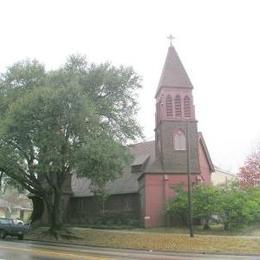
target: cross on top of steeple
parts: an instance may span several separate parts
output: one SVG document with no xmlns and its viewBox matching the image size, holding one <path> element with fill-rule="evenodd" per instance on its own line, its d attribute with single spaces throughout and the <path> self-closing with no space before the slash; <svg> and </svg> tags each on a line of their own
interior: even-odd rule
<svg viewBox="0 0 260 260">
<path fill-rule="evenodd" d="M 173 34 L 171 34 L 166 38 L 170 40 L 170 46 L 174 46 L 172 44 L 172 41 L 176 38 L 171 35 Z"/>
<path fill-rule="evenodd" d="M 158 87 L 156 92 L 156 96 L 158 95 L 161 88 L 166 88 L 164 87 L 171 88 L 193 88 L 192 84 L 179 57 L 173 45 L 172 44 L 172 40 L 175 38 L 171 35 L 170 34 L 167 38 L 170 40 L 170 44 L 164 65 L 161 75 Z"/>
</svg>

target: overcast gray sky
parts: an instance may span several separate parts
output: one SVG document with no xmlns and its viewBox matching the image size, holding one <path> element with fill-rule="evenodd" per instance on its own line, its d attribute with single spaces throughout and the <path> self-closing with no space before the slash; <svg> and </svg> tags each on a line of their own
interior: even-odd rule
<svg viewBox="0 0 260 260">
<path fill-rule="evenodd" d="M 203 132 L 209 150 L 214 163 L 226 169 L 236 172 L 247 154 L 251 152 L 260 140 L 260 125 L 259 118 L 260 104 L 259 99 L 260 77 L 260 1 L 256 0 L 169 0 L 152 1 L 138 0 L 97 0 L 93 1 L 83 0 L 60 1 L 56 0 L 0 0 L 0 23 L 1 27 L 0 54 L 0 71 L 19 60 L 27 58 L 35 58 L 44 63 L 48 69 L 56 68 L 64 62 L 67 56 L 73 53 L 85 54 L 91 62 L 98 62 L 110 61 L 116 65 L 131 65 L 143 78 L 143 88 L 140 92 L 140 112 L 138 117 L 148 141 L 154 138 L 154 96 L 157 86 L 169 43 L 165 37 L 172 33 L 176 38 L 174 44 L 194 86 L 194 97 L 199 130 Z"/>
</svg>

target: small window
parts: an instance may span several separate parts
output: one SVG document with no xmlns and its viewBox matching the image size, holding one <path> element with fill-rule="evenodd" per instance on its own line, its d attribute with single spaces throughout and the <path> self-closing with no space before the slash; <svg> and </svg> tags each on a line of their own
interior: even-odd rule
<svg viewBox="0 0 260 260">
<path fill-rule="evenodd" d="M 185 96 L 184 101 L 184 117 L 190 117 L 191 115 L 190 99 L 188 96 L 187 96 Z"/>
<path fill-rule="evenodd" d="M 169 94 L 166 98 L 166 115 L 171 117 L 172 115 L 173 117 L 173 109 L 172 98 Z"/>
<path fill-rule="evenodd" d="M 181 108 L 181 99 L 179 95 L 176 96 L 174 102 L 175 100 L 175 116 L 177 117 L 181 117 L 182 113 Z"/>
<path fill-rule="evenodd" d="M 174 136 L 174 149 L 177 150 L 186 150 L 186 138 L 184 133 L 180 130 L 178 130 L 176 134 Z"/>
</svg>

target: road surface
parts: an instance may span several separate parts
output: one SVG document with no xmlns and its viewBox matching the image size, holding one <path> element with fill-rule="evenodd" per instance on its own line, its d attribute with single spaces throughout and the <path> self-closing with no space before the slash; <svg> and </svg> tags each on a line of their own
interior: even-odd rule
<svg viewBox="0 0 260 260">
<path fill-rule="evenodd" d="M 108 260 L 113 259 L 117 260 L 121 259 L 128 260 L 134 260 L 138 259 L 143 260 L 167 260 L 171 259 L 176 260 L 192 260 L 190 259 L 201 260 L 241 260 L 247 259 L 254 260 L 260 260 L 260 256 L 244 256 L 222 255 L 187 254 L 168 253 L 144 251 L 132 250 L 111 249 L 105 248 L 91 247 L 68 245 L 56 243 L 47 243 L 27 241 L 19 242 L 15 240 L 0 240 L 0 260 L 29 260 L 35 259 L 39 260 L 62 259 L 76 260 L 80 259 L 95 260 Z"/>
</svg>

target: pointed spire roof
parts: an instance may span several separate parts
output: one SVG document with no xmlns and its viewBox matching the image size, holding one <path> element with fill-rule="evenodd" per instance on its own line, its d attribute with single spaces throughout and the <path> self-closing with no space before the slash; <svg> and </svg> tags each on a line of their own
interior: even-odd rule
<svg viewBox="0 0 260 260">
<path fill-rule="evenodd" d="M 165 62 L 162 72 L 158 87 L 156 92 L 156 96 L 157 95 L 161 87 L 174 87 L 189 88 L 193 88 L 192 84 L 184 68 L 176 51 L 173 45 L 170 45 Z"/>
</svg>

